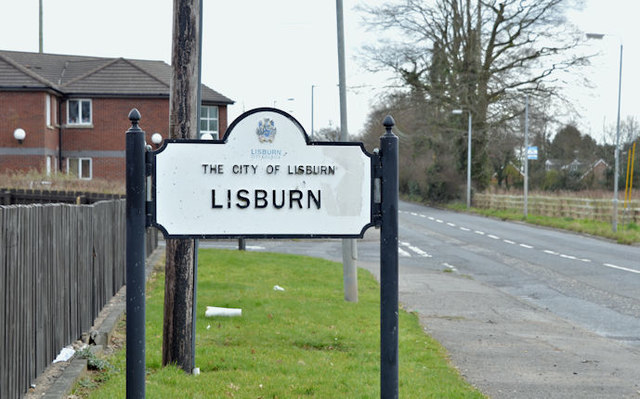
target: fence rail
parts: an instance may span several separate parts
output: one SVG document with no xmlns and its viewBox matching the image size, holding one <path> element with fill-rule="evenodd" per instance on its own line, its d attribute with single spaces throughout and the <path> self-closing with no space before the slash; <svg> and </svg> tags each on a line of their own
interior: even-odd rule
<svg viewBox="0 0 640 399">
<path fill-rule="evenodd" d="M 556 217 L 567 217 L 577 219 L 589 219 L 607 222 L 612 221 L 613 207 L 611 199 L 596 199 L 529 195 L 527 206 L 529 214 Z M 474 206 L 481 208 L 503 210 L 523 209 L 524 204 L 523 195 L 484 194 L 476 193 L 473 198 Z M 640 223 L 640 200 L 629 201 L 625 209 L 623 201 L 618 202 L 618 220 L 624 223 Z"/>
<path fill-rule="evenodd" d="M 46 190 L 32 189 L 20 189 L 0 188 L 0 205 L 30 204 L 37 203 L 59 203 L 82 204 L 92 204 L 100 201 L 118 199 L 124 198 L 124 195 L 77 191 Z"/>
<path fill-rule="evenodd" d="M 84 331 L 88 331 L 100 310 L 125 283 L 125 200 L 114 200 L 88 205 L 45 204 L 0 206 L 0 321 L 0 398 L 19 398 L 24 394 L 32 382 L 52 361 L 63 347 L 78 339 Z M 157 236 L 149 233 L 148 252 L 157 246 Z"/>
</svg>

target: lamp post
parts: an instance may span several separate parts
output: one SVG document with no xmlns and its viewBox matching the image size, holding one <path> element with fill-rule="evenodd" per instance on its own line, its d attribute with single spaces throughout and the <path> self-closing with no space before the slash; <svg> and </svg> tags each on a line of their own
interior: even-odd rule
<svg viewBox="0 0 640 399">
<path fill-rule="evenodd" d="M 314 137 L 314 90 L 316 86 L 312 84 L 311 89 L 311 137 L 312 141 Z"/>
<path fill-rule="evenodd" d="M 471 111 L 468 111 L 468 138 L 467 161 L 467 171 L 466 204 L 467 208 L 470 208 L 471 202 L 471 165 L 472 143 L 471 145 L 472 137 L 472 116 Z M 451 111 L 453 114 L 460 115 L 464 112 L 462 109 L 455 109 Z"/>
<path fill-rule="evenodd" d="M 524 217 L 527 218 L 528 214 L 528 170 L 529 148 L 528 136 L 529 120 L 529 96 L 527 92 L 525 95 L 525 122 L 524 145 L 525 149 L 524 170 L 524 210 L 523 208 Z"/>
<path fill-rule="evenodd" d="M 613 202 L 612 231 L 617 233 L 618 205 L 618 188 L 619 166 L 619 151 L 620 129 L 620 117 L 621 95 L 622 62 L 623 60 L 623 44 L 620 42 L 619 51 L 619 63 L 618 86 L 617 118 L 616 125 L 615 161 L 614 174 L 614 194 L 612 204 Z M 587 39 L 593 39 L 600 40 L 604 38 L 605 34 L 597 33 L 587 33 L 586 35 Z"/>
<path fill-rule="evenodd" d="M 526 92 L 524 92 L 525 96 L 525 110 L 524 133 L 524 168 L 523 201 L 523 216 L 526 218 L 528 215 L 528 171 L 529 149 L 528 133 L 529 129 L 529 94 Z M 512 88 L 509 88 L 504 91 L 510 93 L 514 93 L 516 94 L 521 92 L 521 90 Z M 531 159 L 537 159 L 536 157 Z"/>
</svg>

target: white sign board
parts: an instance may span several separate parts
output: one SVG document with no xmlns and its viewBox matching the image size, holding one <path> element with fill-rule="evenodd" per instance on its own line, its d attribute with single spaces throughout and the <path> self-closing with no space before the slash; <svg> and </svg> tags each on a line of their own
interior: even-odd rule
<svg viewBox="0 0 640 399">
<path fill-rule="evenodd" d="M 229 128 L 223 140 L 166 141 L 162 148 L 155 153 L 154 194 L 155 210 L 155 224 L 168 237 L 232 237 L 237 236 L 278 237 L 299 236 L 360 237 L 372 223 L 372 166 L 371 157 L 360 143 L 330 143 L 310 142 L 304 130 L 294 118 L 280 110 L 263 108 L 250 111 L 238 117 Z"/>
<path fill-rule="evenodd" d="M 529 146 L 527 149 L 527 159 L 532 160 L 537 160 L 538 158 L 538 147 L 536 146 Z"/>
</svg>

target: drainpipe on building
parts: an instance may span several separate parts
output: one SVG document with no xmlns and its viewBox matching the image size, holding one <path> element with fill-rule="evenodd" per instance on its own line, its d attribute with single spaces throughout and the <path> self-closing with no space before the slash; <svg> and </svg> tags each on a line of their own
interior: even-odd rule
<svg viewBox="0 0 640 399">
<path fill-rule="evenodd" d="M 62 172 L 62 165 L 63 167 L 62 158 L 62 142 L 63 128 L 62 109 L 62 105 L 65 99 L 62 96 L 58 102 L 58 118 L 57 118 L 59 129 L 58 127 L 59 132 L 58 155 L 58 173 Z"/>
</svg>

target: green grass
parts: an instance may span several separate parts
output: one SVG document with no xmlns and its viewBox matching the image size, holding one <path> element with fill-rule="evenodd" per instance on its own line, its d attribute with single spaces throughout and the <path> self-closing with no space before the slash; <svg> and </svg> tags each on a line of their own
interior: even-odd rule
<svg viewBox="0 0 640 399">
<path fill-rule="evenodd" d="M 215 250 L 202 250 L 199 255 L 197 336 L 196 341 L 196 366 L 202 370 L 199 376 L 191 376 L 174 367 L 161 368 L 161 357 L 164 275 L 160 273 L 149 283 L 147 299 L 146 344 L 148 374 L 146 388 L 147 398 L 376 398 L 380 396 L 379 313 L 379 285 L 368 272 L 361 270 L 358 277 L 359 303 L 348 303 L 343 300 L 342 269 L 341 264 L 313 258 L 289 255 Z M 449 363 L 444 349 L 422 331 L 416 315 L 402 311 L 400 315 L 399 389 L 401 398 L 484 398 L 481 394 L 463 380 Z M 94 385 L 85 379 L 75 392 L 85 397 L 96 398 L 125 398 L 125 351 L 121 350 L 108 360 L 114 367 L 93 376 Z M 242 308 L 242 316 L 235 318 L 204 318 L 206 306 Z M 275 284 L 285 288 L 284 292 L 272 290 Z"/>
<path fill-rule="evenodd" d="M 501 210 L 474 208 L 467 210 L 466 205 L 462 203 L 452 203 L 447 205 L 447 209 L 463 212 L 470 212 L 485 216 L 499 218 L 503 220 L 514 220 L 521 221 L 532 224 L 597 236 L 617 241 L 618 243 L 631 245 L 640 243 L 640 226 L 634 223 L 618 224 L 618 230 L 615 234 L 612 230 L 611 223 L 598 221 L 587 219 L 580 219 L 553 217 L 529 214 L 526 219 L 523 215 L 522 210 Z"/>
</svg>

